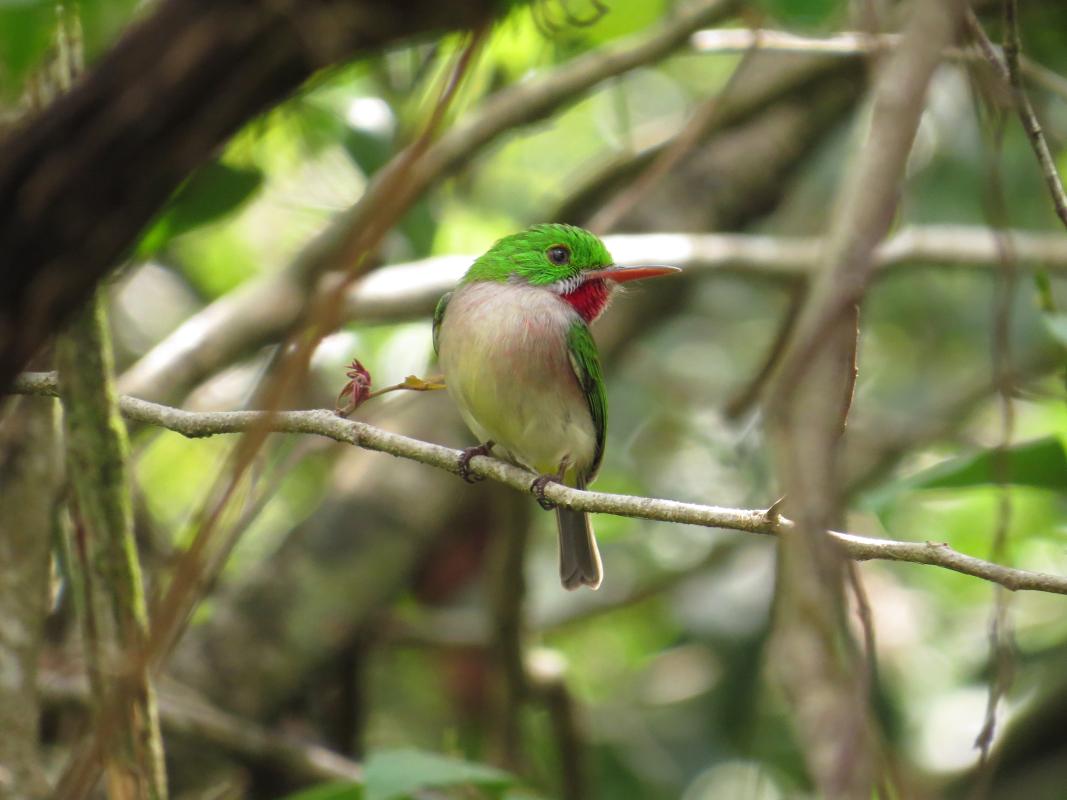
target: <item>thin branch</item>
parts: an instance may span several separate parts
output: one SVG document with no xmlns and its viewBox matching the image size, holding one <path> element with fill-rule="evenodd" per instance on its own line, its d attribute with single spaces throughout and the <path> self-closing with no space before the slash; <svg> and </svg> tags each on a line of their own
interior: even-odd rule
<svg viewBox="0 0 1067 800">
<path fill-rule="evenodd" d="M 194 737 L 245 760 L 264 763 L 283 768 L 294 778 L 309 781 L 340 780 L 362 781 L 362 770 L 359 764 L 322 747 L 264 729 L 247 719 L 236 717 L 213 706 L 188 689 L 163 686 L 157 696 L 161 724 L 169 732 Z M 42 675 L 39 683 L 41 693 L 47 702 L 87 704 L 91 700 L 85 681 L 54 671 Z"/>
<path fill-rule="evenodd" d="M 736 234 L 655 233 L 605 236 L 604 242 L 619 264 L 653 261 L 679 266 L 695 277 L 722 272 L 789 279 L 813 276 L 821 267 L 822 238 Z M 431 313 L 441 295 L 454 287 L 477 255 L 473 254 L 439 256 L 384 267 L 364 277 L 348 293 L 345 312 L 347 319 L 370 324 L 422 317 Z M 942 268 L 994 270 L 999 266 L 996 232 L 980 226 L 935 225 L 904 228 L 875 248 L 876 278 L 893 269 L 917 263 Z M 1067 275 L 1067 235 L 1015 230 L 1005 233 L 1010 235 L 1020 267 L 1032 270 L 1042 269 L 1052 274 Z"/>
<path fill-rule="evenodd" d="M 733 93 L 741 77 L 746 73 L 756 49 L 755 45 L 745 52 L 720 91 L 698 107 L 684 127 L 674 138 L 627 187 L 593 215 L 586 224 L 589 229 L 600 234 L 617 227 L 622 219 L 644 198 L 648 197 L 651 189 L 680 164 L 685 157 L 707 136 L 717 121 L 725 99 Z"/>
<path fill-rule="evenodd" d="M 940 16 L 938 3 L 929 8 L 931 30 L 916 29 L 911 33 L 918 45 L 911 54 L 898 49 L 897 57 L 881 75 L 875 94 L 869 133 L 839 194 L 838 209 L 827 237 L 826 249 L 820 255 L 828 265 L 821 270 L 822 280 L 812 296 L 798 328 L 795 346 L 785 358 L 779 382 L 783 385 L 795 384 L 831 328 L 853 304 L 861 299 L 870 279 L 878 267 L 878 246 L 887 233 L 897 205 L 904 168 L 925 103 L 926 87 L 940 56 L 942 39 L 948 40 L 954 33 L 956 16 L 962 14 L 963 5 L 956 1 Z M 996 253 L 995 238 L 991 235 L 990 240 Z"/>
<path fill-rule="evenodd" d="M 753 48 L 763 51 L 798 54 L 802 53 L 849 57 L 860 55 L 879 55 L 895 49 L 899 44 L 901 35 L 892 33 L 876 34 L 868 32 L 841 32 L 825 37 L 808 37 L 778 30 L 736 28 L 702 30 L 695 33 L 691 40 L 692 47 L 699 52 L 707 54 L 743 53 Z M 1020 60 L 1020 73 L 1049 92 L 1067 99 L 1067 78 L 1023 56 Z M 946 50 L 945 56 L 954 61 L 968 62 L 977 59 L 976 54 L 954 47 Z M 996 45 L 991 45 L 993 52 L 997 51 Z"/>
<path fill-rule="evenodd" d="M 980 51 L 999 77 L 1011 90 L 1014 106 L 1029 140 L 1050 193 L 1055 211 L 1060 220 L 1067 226 L 1067 198 L 1056 166 L 1044 136 L 1043 131 L 1023 86 L 1021 78 L 1020 55 L 1021 42 L 1019 36 L 1015 4 L 1010 2 L 1005 4 L 1006 38 L 1002 59 L 972 11 L 968 16 L 969 29 Z"/>
<path fill-rule="evenodd" d="M 772 342 L 755 374 L 724 404 L 723 413 L 728 420 L 737 420 L 746 414 L 759 400 L 765 387 L 773 375 L 775 368 L 787 349 L 806 299 L 807 285 L 803 282 L 793 282 L 788 289 L 787 307 L 780 320 Z"/>
<path fill-rule="evenodd" d="M 1006 560 L 1013 510 L 1010 476 L 1009 452 L 1015 429 L 1015 419 L 1012 353 L 1012 312 L 1018 285 L 1018 270 L 1011 241 L 1002 233 L 1010 220 L 1003 179 L 1003 148 L 1007 117 L 998 107 L 986 132 L 987 148 L 987 184 L 986 216 L 996 231 L 1001 264 L 993 295 L 991 344 L 992 380 L 996 390 L 1000 414 L 1000 440 L 994 455 L 993 470 L 998 492 L 998 511 L 989 557 L 999 562 Z M 987 796 L 997 765 L 991 749 L 996 735 L 1000 702 L 1010 690 L 1015 671 L 1014 638 L 1008 593 L 1000 587 L 994 587 L 994 600 L 988 628 L 991 668 L 984 721 L 974 743 L 980 752 L 978 772 L 971 794 L 972 800 L 978 800 Z M 1017 32 L 1011 32 L 1014 25 L 1014 4 L 1005 2 L 1005 54 L 1018 45 Z M 974 30 L 980 31 L 972 11 L 968 11 L 968 22 Z M 1018 66 L 1018 53 L 1016 49 L 1014 59 L 1016 71 Z"/>
<path fill-rule="evenodd" d="M 1013 0 L 1007 0 L 1004 5 L 1005 15 L 1005 38 L 1003 50 L 1003 61 L 996 55 L 995 48 L 972 11 L 967 18 L 969 30 L 974 37 L 983 56 L 992 66 L 1002 80 L 1006 80 L 1011 91 L 1014 106 L 1031 145 L 1052 199 L 1055 212 L 1063 224 L 1067 227 L 1067 198 L 1055 162 L 1022 81 L 1021 44 L 1017 15 L 1017 3 Z"/>
<path fill-rule="evenodd" d="M 344 291 L 365 268 L 367 258 L 376 250 L 383 236 L 409 207 L 424 186 L 409 177 L 419 173 L 422 161 L 437 134 L 438 126 L 486 35 L 486 26 L 480 26 L 462 43 L 420 135 L 379 171 L 351 213 L 350 224 L 342 227 L 336 240 L 329 241 L 316 253 L 319 263 L 348 265 L 341 283 L 302 310 L 302 320 L 284 349 L 281 366 L 264 386 L 259 398 L 268 410 L 259 425 L 249 428 L 231 453 L 228 474 L 220 474 L 202 510 L 197 533 L 179 561 L 167 590 L 153 608 L 151 629 L 142 655 L 150 669 L 159 669 L 183 631 L 208 577 L 206 558 L 214 540 L 220 537 L 222 515 L 266 438 L 274 411 L 282 406 L 298 377 L 306 374 L 312 353 L 322 338 L 340 322 Z"/>
<path fill-rule="evenodd" d="M 579 490 L 552 483 L 544 491 L 549 500 L 565 507 L 590 512 L 734 530 L 755 534 L 788 535 L 796 528 L 792 521 L 761 509 L 736 509 L 662 499 Z M 933 541 L 912 542 L 873 538 L 844 532 L 830 532 L 845 554 L 856 560 L 890 560 L 937 566 L 997 583 L 1013 591 L 1028 590 L 1067 594 L 1067 577 L 1006 567 L 956 551 L 944 543 Z M 316 435 L 369 450 L 386 453 L 458 474 L 458 461 L 461 451 L 389 432 L 358 421 L 344 419 L 327 410 L 285 411 L 272 415 L 271 432 Z M 191 438 L 243 432 L 263 422 L 266 411 L 192 412 L 125 396 L 120 398 L 120 410 L 129 420 L 165 428 Z M 478 456 L 470 461 L 471 472 L 526 492 L 534 474 L 492 457 Z M 55 396 L 55 376 L 51 373 L 25 373 L 16 380 L 15 393 L 45 396 Z"/>
</svg>

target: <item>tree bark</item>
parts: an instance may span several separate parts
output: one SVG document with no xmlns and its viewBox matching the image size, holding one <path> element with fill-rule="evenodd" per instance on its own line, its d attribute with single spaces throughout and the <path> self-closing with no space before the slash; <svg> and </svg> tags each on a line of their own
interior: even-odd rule
<svg viewBox="0 0 1067 800">
<path fill-rule="evenodd" d="M 38 657 L 44 633 L 44 622 L 48 610 L 50 557 L 60 473 L 54 401 L 21 398 L 11 402 L 0 436 L 4 456 L 0 464 L 0 733 L 0 796 L 20 799 L 44 796 L 47 790 L 38 747 L 39 700 L 36 686 Z"/>
<path fill-rule="evenodd" d="M 102 297 L 98 294 L 89 306 L 76 315 L 71 326 L 56 342 L 56 362 L 60 397 L 63 403 L 68 473 L 70 477 L 72 531 L 68 569 L 75 592 L 82 625 L 84 651 L 96 707 L 97 725 L 114 724 L 104 752 L 109 796 L 156 800 L 166 800 L 167 790 L 155 695 L 142 657 L 147 631 L 147 613 L 133 529 L 126 429 L 120 417 L 114 383 L 114 371 Z"/>
</svg>

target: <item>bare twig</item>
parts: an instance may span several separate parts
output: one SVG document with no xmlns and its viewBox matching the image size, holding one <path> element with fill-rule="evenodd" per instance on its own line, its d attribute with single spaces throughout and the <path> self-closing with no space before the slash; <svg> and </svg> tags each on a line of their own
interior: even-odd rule
<svg viewBox="0 0 1067 800">
<path fill-rule="evenodd" d="M 723 411 L 727 419 L 735 420 L 746 414 L 758 401 L 767 383 L 772 376 L 791 339 L 806 298 L 806 283 L 796 282 L 789 286 L 786 310 L 781 319 L 771 344 L 766 353 L 760 366 L 755 373 L 724 405 Z"/>
<path fill-rule="evenodd" d="M 695 148 L 713 127 L 725 98 L 729 96 L 750 64 L 758 42 L 754 42 L 753 47 L 747 50 L 720 91 L 697 108 L 683 129 L 665 149 L 661 151 L 645 169 L 627 188 L 599 210 L 588 220 L 587 227 L 594 232 L 603 233 L 616 227 L 623 218 L 642 198 L 647 197 L 650 189 L 679 164 L 686 155 Z"/>
<path fill-rule="evenodd" d="M 796 525 L 786 517 L 770 515 L 764 509 L 738 509 L 651 498 L 579 490 L 553 483 L 546 486 L 545 497 L 565 507 L 592 512 L 741 531 L 754 534 L 789 535 Z M 834 531 L 830 535 L 847 556 L 856 560 L 891 560 L 937 566 L 1000 584 L 1011 590 L 1031 590 L 1067 595 L 1067 577 L 1010 568 L 957 552 L 946 544 L 931 540 L 916 542 L 881 539 Z M 272 432 L 316 435 L 369 450 L 386 453 L 458 474 L 460 451 L 383 430 L 361 422 L 344 419 L 327 410 L 281 412 L 273 416 Z M 191 412 L 125 396 L 120 398 L 120 408 L 127 419 L 171 430 L 191 438 L 243 432 L 263 421 L 265 411 Z M 497 481 L 523 492 L 528 492 L 532 473 L 491 457 L 478 456 L 470 461 L 471 473 Z M 52 397 L 56 393 L 54 373 L 25 373 L 16 380 L 15 392 Z"/>
<path fill-rule="evenodd" d="M 982 54 L 1002 80 L 1006 80 L 1011 90 L 1014 106 L 1033 149 L 1050 194 L 1057 217 L 1067 227 L 1067 198 L 1055 162 L 1022 81 L 1021 44 L 1017 16 L 1017 3 L 1013 0 L 1007 0 L 1005 4 L 1005 38 L 1002 61 L 973 12 L 968 15 L 968 27 Z"/>
<path fill-rule="evenodd" d="M 162 686 L 157 694 L 161 725 L 170 733 L 182 734 L 202 740 L 221 750 L 248 761 L 263 762 L 275 767 L 281 766 L 294 778 L 311 781 L 336 780 L 363 780 L 360 765 L 324 748 L 264 729 L 247 719 L 236 717 L 215 707 L 185 688 Z M 44 699 L 52 703 L 87 703 L 90 699 L 86 683 L 54 670 L 41 676 L 40 689 Z"/>
<path fill-rule="evenodd" d="M 818 238 L 739 234 L 706 234 L 656 233 L 606 236 L 604 242 L 618 263 L 662 262 L 682 267 L 690 276 L 701 277 L 717 273 L 750 274 L 786 280 L 811 277 L 820 269 L 823 240 Z M 436 256 L 419 261 L 390 265 L 367 275 L 347 292 L 346 319 L 376 324 L 430 315 L 441 295 L 452 288 L 474 260 L 475 254 Z M 995 232 L 979 226 L 936 225 L 904 228 L 878 246 L 873 256 L 878 268 L 876 277 L 915 263 L 940 268 L 995 270 L 999 266 Z M 1010 232 L 1021 268 L 1067 275 L 1067 236 L 1016 230 Z"/>
<path fill-rule="evenodd" d="M 847 577 L 856 605 L 856 612 L 863 634 L 865 667 L 864 680 L 864 695 L 869 697 L 876 685 L 877 677 L 877 664 L 876 637 L 870 603 L 858 567 L 854 561 L 848 565 Z"/>
<path fill-rule="evenodd" d="M 862 32 L 842 32 L 826 37 L 808 37 L 778 30 L 737 28 L 701 30 L 694 34 L 691 41 L 694 49 L 702 53 L 740 53 L 753 49 L 784 53 L 807 53 L 833 56 L 880 55 L 895 49 L 900 43 L 900 34 Z M 1067 78 L 1025 57 L 1020 57 L 1020 73 L 1048 91 L 1067 99 Z M 952 47 L 945 50 L 946 58 L 956 61 L 973 61 L 974 54 L 959 48 Z M 998 48 L 991 44 L 991 52 L 996 53 Z"/>
<path fill-rule="evenodd" d="M 1000 440 L 995 455 L 993 468 L 998 486 L 998 511 L 990 551 L 990 558 L 1001 563 L 1005 560 L 1013 510 L 1010 477 L 1009 453 L 1015 426 L 1013 367 L 1011 359 L 1012 310 L 1018 284 L 1018 269 L 1011 240 L 1004 232 L 1010 219 L 1002 179 L 1003 149 L 1006 116 L 997 108 L 989 135 L 987 216 L 997 232 L 997 241 L 1001 266 L 995 286 L 992 313 L 992 381 L 997 393 L 1000 416 Z M 1014 645 L 1008 593 L 1000 587 L 994 587 L 994 600 L 988 628 L 991 668 L 984 721 L 974 743 L 980 752 L 978 772 L 971 796 L 975 800 L 986 797 L 995 771 L 995 759 L 990 756 L 996 732 L 998 706 L 1009 689 L 1014 675 Z M 1017 45 L 1017 31 L 1012 32 L 1014 3 L 1005 2 L 1005 54 L 1011 49 L 1010 41 Z M 971 10 L 968 20 L 982 47 L 987 43 Z M 1019 56 L 1016 50 L 1014 61 L 1017 70 Z"/>
<path fill-rule="evenodd" d="M 1017 111 L 1039 163 L 1051 196 L 1056 213 L 1063 224 L 1067 227 L 1067 197 L 1054 160 L 1022 81 L 1022 70 L 1020 64 L 1021 42 L 1018 23 L 1017 0 L 1005 0 L 1005 29 L 1004 55 Z"/>
</svg>

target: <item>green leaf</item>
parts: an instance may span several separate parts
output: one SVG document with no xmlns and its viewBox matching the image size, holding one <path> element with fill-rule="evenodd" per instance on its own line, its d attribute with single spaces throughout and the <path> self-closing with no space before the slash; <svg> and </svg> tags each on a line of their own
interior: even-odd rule
<svg viewBox="0 0 1067 800">
<path fill-rule="evenodd" d="M 907 492 L 935 489 L 959 489 L 997 485 L 1002 472 L 1008 484 L 1057 491 L 1067 491 L 1067 451 L 1063 442 L 1055 435 L 1015 445 L 1008 449 L 1006 461 L 1001 462 L 1002 455 L 993 447 L 968 456 L 949 459 L 930 468 L 866 493 L 863 500 L 863 506 L 880 515 L 888 512 L 892 503 Z"/>
<path fill-rule="evenodd" d="M 321 784 L 287 796 L 284 800 L 363 800 L 364 792 L 362 785 L 353 782 L 339 781 Z"/>
<path fill-rule="evenodd" d="M 991 448 L 970 456 L 950 459 L 898 482 L 878 494 L 884 499 L 908 490 L 960 488 L 999 484 L 1002 473 L 1006 483 L 1014 485 L 1057 490 L 1067 489 L 1067 454 L 1061 439 L 1051 436 L 1011 446 L 1006 453 L 1006 459 L 997 449 Z"/>
<path fill-rule="evenodd" d="M 1007 450 L 1006 457 L 996 449 L 989 449 L 967 458 L 953 459 L 914 476 L 915 488 L 956 488 L 999 483 L 1002 473 L 1006 483 L 1050 489 L 1067 489 L 1067 454 L 1061 441 L 1056 437 L 1048 437 L 1015 445 Z"/>
<path fill-rule="evenodd" d="M 370 176 L 377 172 L 389 159 L 392 154 L 391 138 L 369 130 L 354 128 L 349 128 L 344 135 L 342 143 L 349 156 L 366 176 Z"/>
<path fill-rule="evenodd" d="M 177 191 L 168 204 L 144 234 L 136 249 L 137 256 L 144 258 L 159 251 L 177 236 L 221 218 L 237 209 L 253 195 L 263 182 L 263 173 L 255 168 L 230 166 L 222 162 L 212 162 L 198 169 Z"/>
<path fill-rule="evenodd" d="M 5 94 L 12 96 L 17 95 L 27 74 L 41 59 L 53 38 L 56 17 L 54 3 L 37 0 L 0 0 L 0 86 Z"/>
<path fill-rule="evenodd" d="M 502 788 L 515 783 L 514 777 L 495 768 L 416 750 L 394 750 L 372 754 L 367 761 L 365 769 L 366 800 L 391 800 L 405 797 L 422 788 L 470 785 L 488 788 Z"/>
</svg>

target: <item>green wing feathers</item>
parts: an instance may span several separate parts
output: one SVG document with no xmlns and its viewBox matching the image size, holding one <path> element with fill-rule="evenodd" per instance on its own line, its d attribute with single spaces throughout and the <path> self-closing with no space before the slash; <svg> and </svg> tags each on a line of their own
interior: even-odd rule
<svg viewBox="0 0 1067 800">
<path fill-rule="evenodd" d="M 586 398 L 596 431 L 596 448 L 593 462 L 588 473 L 584 477 L 586 482 L 591 481 L 598 472 L 604 451 L 607 421 L 607 407 L 604 383 L 597 349 L 590 330 L 584 322 L 578 321 L 570 327 L 567 337 L 567 343 L 571 364 L 580 385 Z"/>
<path fill-rule="evenodd" d="M 452 296 L 453 292 L 448 292 L 442 296 L 437 305 L 434 312 L 432 328 L 432 338 L 435 354 L 439 355 L 439 342 L 441 325 L 449 302 Z"/>
</svg>

